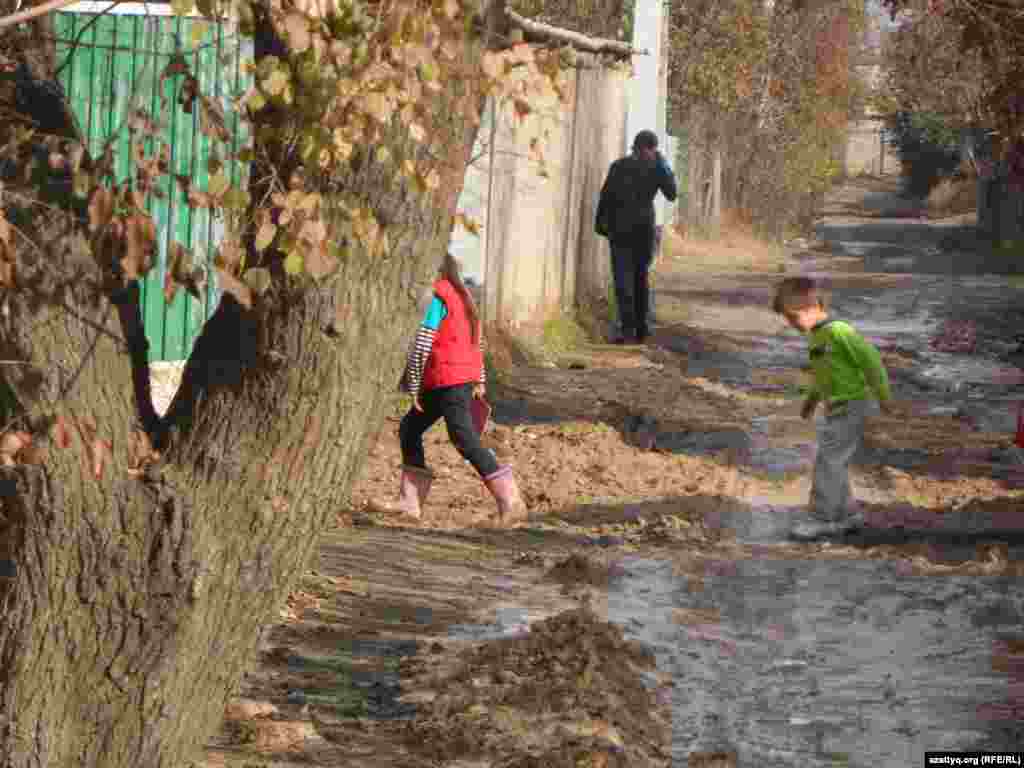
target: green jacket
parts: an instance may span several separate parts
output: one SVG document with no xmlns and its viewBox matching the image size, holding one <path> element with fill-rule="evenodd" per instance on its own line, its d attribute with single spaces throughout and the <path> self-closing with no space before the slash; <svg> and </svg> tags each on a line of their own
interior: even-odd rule
<svg viewBox="0 0 1024 768">
<path fill-rule="evenodd" d="M 870 391 L 879 401 L 889 400 L 891 396 L 887 373 L 878 350 L 868 342 L 849 324 L 838 320 L 824 320 L 808 332 L 809 354 L 814 376 L 814 384 L 811 394 L 828 403 L 835 404 L 853 400 L 867 399 Z"/>
</svg>

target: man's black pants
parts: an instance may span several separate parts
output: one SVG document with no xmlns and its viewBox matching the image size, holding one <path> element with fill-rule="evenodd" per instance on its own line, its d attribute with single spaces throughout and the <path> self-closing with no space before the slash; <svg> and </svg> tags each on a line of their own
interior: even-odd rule
<svg viewBox="0 0 1024 768">
<path fill-rule="evenodd" d="M 421 393 L 420 400 L 423 412 L 411 408 L 401 422 L 399 433 L 403 463 L 410 466 L 426 469 L 423 441 L 423 434 L 439 419 L 443 417 L 451 440 L 461 455 L 469 461 L 482 478 L 499 471 L 500 467 L 493 454 L 483 446 L 473 424 L 470 406 L 474 384 L 464 384 L 455 386 L 432 389 Z"/>
<path fill-rule="evenodd" d="M 648 325 L 649 309 L 649 271 L 653 253 L 653 232 L 650 239 L 641 241 L 614 241 L 610 243 L 613 273 L 621 332 L 625 336 L 635 335 L 641 337 L 649 335 L 650 329 Z"/>
</svg>

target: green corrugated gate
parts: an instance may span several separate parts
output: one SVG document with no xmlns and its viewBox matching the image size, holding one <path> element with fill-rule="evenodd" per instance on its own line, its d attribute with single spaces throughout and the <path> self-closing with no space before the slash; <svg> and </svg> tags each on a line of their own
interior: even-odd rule
<svg viewBox="0 0 1024 768">
<path fill-rule="evenodd" d="M 120 5 L 116 13 L 102 14 L 79 11 L 93 7 L 84 3 L 56 16 L 60 78 L 87 140 L 90 154 L 97 157 L 112 138 L 118 181 L 129 176 L 131 168 L 131 139 L 127 129 L 128 117 L 135 108 L 147 111 L 161 126 L 161 140 L 170 144 L 172 173 L 187 175 L 197 189 L 206 191 L 211 140 L 200 131 L 198 105 L 189 115 L 177 103 L 183 75 L 161 80 L 161 75 L 175 54 L 183 54 L 199 83 L 202 93 L 219 101 L 225 112 L 235 151 L 242 146 L 246 135 L 232 101 L 248 87 L 252 77 L 244 71 L 243 62 L 251 57 L 251 41 L 238 36 L 229 25 L 167 15 L 145 15 L 142 4 Z M 151 196 L 146 206 L 155 220 L 158 233 L 158 262 L 142 282 L 143 308 L 151 360 L 184 360 L 190 353 L 194 339 L 219 301 L 212 266 L 213 255 L 224 230 L 223 220 L 208 209 L 190 209 L 180 186 L 166 177 L 158 182 L 166 197 Z M 208 285 L 201 301 L 180 289 L 170 306 L 164 301 L 163 288 L 169 244 L 176 240 L 191 251 L 195 265 L 205 265 Z M 232 183 L 245 185 L 246 167 L 235 161 L 225 163 Z M 149 5 L 150 12 L 162 8 L 158 5 Z"/>
</svg>

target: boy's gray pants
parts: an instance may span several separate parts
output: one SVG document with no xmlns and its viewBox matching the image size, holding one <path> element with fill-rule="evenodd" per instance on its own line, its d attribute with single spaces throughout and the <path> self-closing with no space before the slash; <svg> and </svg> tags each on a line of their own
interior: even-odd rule
<svg viewBox="0 0 1024 768">
<path fill-rule="evenodd" d="M 818 442 L 810 500 L 811 516 L 821 521 L 834 522 L 842 521 L 850 512 L 851 490 L 849 475 L 849 465 L 863 442 L 866 418 L 873 410 L 874 402 L 866 399 L 850 401 L 827 412 L 818 427 Z"/>
</svg>

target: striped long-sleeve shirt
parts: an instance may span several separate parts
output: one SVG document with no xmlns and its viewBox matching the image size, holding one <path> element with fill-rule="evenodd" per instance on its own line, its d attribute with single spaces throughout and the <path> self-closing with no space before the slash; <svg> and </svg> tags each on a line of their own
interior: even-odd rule
<svg viewBox="0 0 1024 768">
<path fill-rule="evenodd" d="M 419 396 L 424 370 L 432 349 L 439 327 L 449 312 L 446 305 L 439 297 L 434 296 L 425 314 L 424 318 L 409 350 L 403 381 L 405 391 L 415 398 Z M 486 365 L 481 368 L 479 381 L 482 385 L 486 383 Z M 479 342 L 482 358 L 485 350 L 485 341 L 480 333 Z"/>
</svg>

